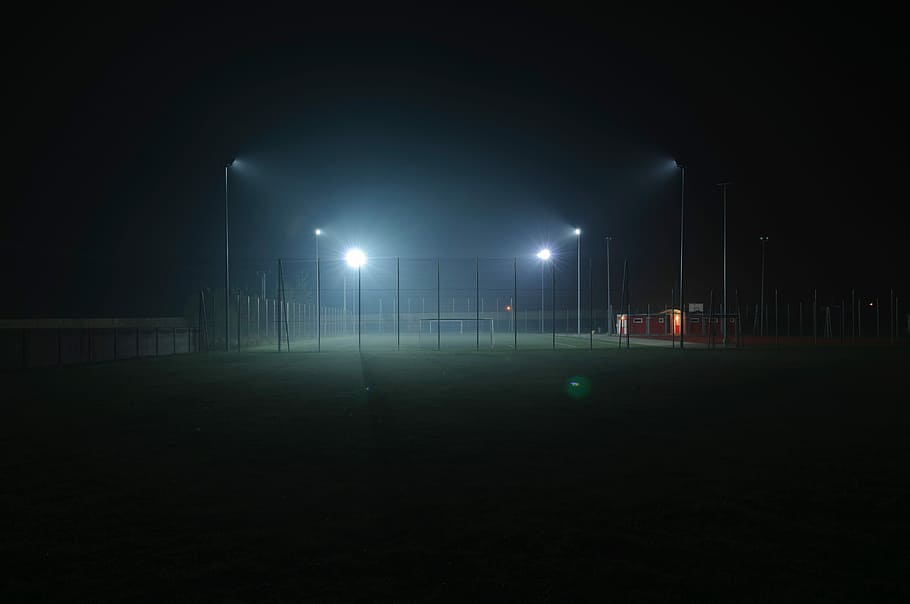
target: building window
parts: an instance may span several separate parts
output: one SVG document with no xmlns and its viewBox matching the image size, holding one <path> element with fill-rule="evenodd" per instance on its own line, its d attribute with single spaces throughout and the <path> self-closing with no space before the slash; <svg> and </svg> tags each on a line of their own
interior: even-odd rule
<svg viewBox="0 0 910 604">
<path fill-rule="evenodd" d="M 658 320 L 659 324 L 661 324 L 665 323 L 665 319 L 663 317 L 659 317 Z"/>
<path fill-rule="evenodd" d="M 633 317 L 633 323 L 638 324 L 644 323 L 643 322 L 643 318 L 639 317 L 635 317 L 634 319 Z"/>
</svg>

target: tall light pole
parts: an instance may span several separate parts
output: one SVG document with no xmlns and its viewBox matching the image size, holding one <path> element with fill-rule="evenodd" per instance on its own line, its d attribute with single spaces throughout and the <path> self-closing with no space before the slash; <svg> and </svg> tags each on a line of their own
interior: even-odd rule
<svg viewBox="0 0 910 604">
<path fill-rule="evenodd" d="M 348 265 L 352 268 L 356 268 L 358 277 L 358 289 L 357 293 L 358 299 L 357 303 L 358 319 L 358 351 L 361 351 L 361 317 L 362 313 L 361 300 L 361 268 L 366 263 L 367 258 L 363 251 L 358 248 L 353 248 L 346 253 L 345 258 Z"/>
<path fill-rule="evenodd" d="M 760 335 L 764 335 L 765 329 L 764 283 L 765 281 L 765 251 L 767 242 L 769 238 L 766 236 L 760 236 L 762 255 L 760 295 Z"/>
<path fill-rule="evenodd" d="M 613 237 L 605 236 L 606 262 L 606 289 L 607 311 L 607 315 L 608 335 L 612 335 L 612 315 L 611 292 L 611 278 L 610 255 L 610 243 Z"/>
<path fill-rule="evenodd" d="M 724 182 L 717 185 L 722 187 L 723 195 L 723 291 L 722 330 L 723 346 L 727 345 L 727 272 L 727 225 L 726 198 L 727 186 L 731 184 L 730 182 Z"/>
<path fill-rule="evenodd" d="M 679 280 L 680 278 L 679 290 L 680 310 L 682 317 L 682 323 L 680 331 L 680 349 L 684 349 L 684 336 L 686 319 L 684 301 L 684 274 L 683 270 L 684 246 L 684 220 L 685 166 L 677 160 L 676 165 L 681 171 L 681 207 L 680 230 L 680 239 Z"/>
<path fill-rule="evenodd" d="M 539 322 L 540 326 L 540 333 L 543 334 L 543 326 L 544 296 L 544 265 L 551 257 L 550 249 L 544 248 L 537 253 L 537 258 L 541 260 L 541 297 L 540 318 Z"/>
<path fill-rule="evenodd" d="M 580 300 L 580 243 L 581 228 L 575 228 L 574 233 L 576 235 L 577 243 L 577 334 L 580 335 L 580 328 L 581 324 L 580 311 L 581 307 Z"/>
<path fill-rule="evenodd" d="M 316 228 L 314 232 L 315 254 L 316 276 L 316 311 L 317 343 L 317 351 L 321 351 L 321 318 L 320 295 L 320 277 L 319 254 L 319 247 L 318 245 L 319 237 L 322 233 L 321 229 Z"/>
<path fill-rule="evenodd" d="M 229 164 L 225 165 L 225 185 L 224 208 L 225 248 L 225 351 L 230 351 L 229 322 L 229 309 L 230 291 L 229 268 L 229 232 L 228 209 L 228 177 L 229 169 L 238 163 L 234 158 Z"/>
</svg>

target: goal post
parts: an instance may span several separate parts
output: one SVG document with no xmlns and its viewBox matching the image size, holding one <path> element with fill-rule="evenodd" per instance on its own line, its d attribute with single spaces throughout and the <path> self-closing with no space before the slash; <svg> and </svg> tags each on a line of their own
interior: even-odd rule
<svg viewBox="0 0 910 604">
<path fill-rule="evenodd" d="M 473 349 L 481 343 L 488 345 L 490 350 L 494 350 L 495 340 L 495 322 L 493 318 L 437 318 L 418 318 L 418 346 L 422 348 L 437 348 L 437 342 L 441 342 L 446 348 Z"/>
</svg>

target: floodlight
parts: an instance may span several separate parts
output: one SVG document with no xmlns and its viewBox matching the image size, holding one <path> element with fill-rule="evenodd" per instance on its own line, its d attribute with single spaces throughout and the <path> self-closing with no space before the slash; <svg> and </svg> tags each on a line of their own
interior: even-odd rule
<svg viewBox="0 0 910 604">
<path fill-rule="evenodd" d="M 541 250 L 537 253 L 537 257 L 542 260 L 547 260 L 551 257 L 551 253 L 550 250 L 545 248 Z"/>
<path fill-rule="evenodd" d="M 575 236 L 576 235 L 580 235 L 581 234 L 581 230 L 580 228 L 576 228 L 574 231 Z"/>
<path fill-rule="evenodd" d="M 365 264 L 366 264 L 367 258 L 363 251 L 358 248 L 353 248 L 346 253 L 345 258 L 348 265 L 353 268 L 359 268 Z"/>
<path fill-rule="evenodd" d="M 321 229 L 317 228 L 316 230 L 315 228 L 315 235 L 318 236 L 322 234 L 322 233 Z"/>
</svg>

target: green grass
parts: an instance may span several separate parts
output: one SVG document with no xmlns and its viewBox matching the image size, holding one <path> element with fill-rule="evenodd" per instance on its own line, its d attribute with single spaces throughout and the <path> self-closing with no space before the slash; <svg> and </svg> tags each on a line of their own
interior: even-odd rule
<svg viewBox="0 0 910 604">
<path fill-rule="evenodd" d="M 0 437 L 3 447 L 0 507 L 4 512 L 1 601 L 498 601 L 908 601 L 910 571 L 910 453 L 905 350 L 677 351 L 641 348 L 628 350 L 366 354 L 280 354 L 265 352 L 181 356 L 5 374 Z M 566 382 L 573 375 L 590 379 L 591 393 L 580 400 L 565 395 Z"/>
</svg>

